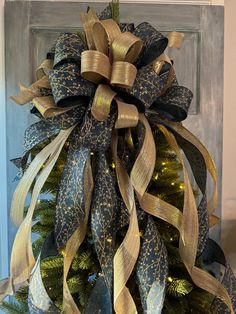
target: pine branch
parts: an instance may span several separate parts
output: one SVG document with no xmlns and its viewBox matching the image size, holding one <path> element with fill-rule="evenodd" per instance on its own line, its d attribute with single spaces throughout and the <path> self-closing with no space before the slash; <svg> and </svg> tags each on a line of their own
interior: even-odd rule
<svg viewBox="0 0 236 314">
<path fill-rule="evenodd" d="M 112 2 L 110 3 L 112 11 L 112 19 L 118 23 L 119 25 L 120 19 L 120 13 L 119 4 L 119 0 L 112 0 Z"/>
<path fill-rule="evenodd" d="M 16 295 L 15 296 L 16 300 L 20 303 L 23 302 L 27 302 L 28 294 L 28 290 L 29 290 L 28 286 L 24 286 L 22 287 L 18 290 Z"/>
<path fill-rule="evenodd" d="M 55 272 L 59 271 L 56 269 L 61 268 L 63 268 L 63 257 L 57 256 L 58 257 L 53 257 L 49 259 L 43 260 L 41 263 L 41 270 L 46 271 L 51 270 L 55 270 Z"/>
<path fill-rule="evenodd" d="M 10 302 L 3 301 L 1 305 L 0 303 L 0 309 L 4 311 L 4 313 L 15 314 L 25 313 L 24 314 L 28 313 L 28 307 L 27 303 L 23 302 L 19 302 L 14 301 Z"/>
<path fill-rule="evenodd" d="M 39 222 L 34 225 L 33 224 L 32 231 L 34 233 L 36 233 L 41 235 L 45 237 L 47 235 L 53 230 L 53 225 L 47 226 L 49 225 L 44 225 Z"/>
<path fill-rule="evenodd" d="M 92 263 L 91 258 L 91 251 L 87 251 L 82 253 L 78 256 L 78 267 L 83 270 L 86 270 L 90 268 Z"/>
<path fill-rule="evenodd" d="M 183 297 L 183 296 L 188 294 L 192 291 L 193 287 L 193 286 L 191 283 L 184 279 L 177 279 L 169 277 L 169 280 L 168 278 L 169 283 L 167 289 L 167 293 L 172 296 L 177 297 Z"/>
<path fill-rule="evenodd" d="M 67 281 L 67 282 L 69 289 L 72 294 L 78 293 L 80 294 L 82 289 L 83 291 L 84 289 L 84 284 L 80 277 L 77 275 L 72 277 Z"/>
</svg>

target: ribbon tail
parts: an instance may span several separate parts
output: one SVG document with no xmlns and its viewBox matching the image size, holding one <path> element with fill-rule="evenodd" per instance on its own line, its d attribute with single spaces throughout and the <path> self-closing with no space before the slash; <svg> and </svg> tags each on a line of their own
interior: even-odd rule
<svg viewBox="0 0 236 314">
<path fill-rule="evenodd" d="M 63 285 L 63 310 L 65 314 L 81 314 L 69 290 L 67 283 L 67 278 L 71 264 L 75 255 L 83 241 L 86 235 L 88 221 L 91 202 L 93 187 L 93 182 L 92 171 L 91 167 L 90 158 L 88 158 L 85 168 L 84 180 L 85 210 L 85 218 L 66 244 L 64 262 Z"/>
<path fill-rule="evenodd" d="M 225 287 L 228 292 L 229 296 L 230 296 L 234 312 L 235 314 L 236 308 L 236 279 L 234 274 L 229 264 L 228 263 L 225 265 L 225 269 L 223 278 L 222 283 Z M 214 313 L 221 314 L 225 313 L 226 314 L 230 313 L 229 309 L 227 307 L 224 302 L 223 302 L 219 299 L 215 298 L 212 305 L 212 309 Z"/>
<path fill-rule="evenodd" d="M 201 269 L 195 266 L 196 255 L 197 251 L 198 237 L 198 217 L 197 210 L 193 193 L 191 185 L 188 176 L 184 161 L 177 143 L 174 137 L 163 125 L 159 125 L 159 129 L 163 132 L 169 144 L 174 150 L 182 164 L 184 173 L 185 192 L 184 199 L 184 203 L 182 223 L 180 231 L 180 241 L 179 248 L 181 257 L 194 283 L 199 287 L 209 292 L 217 297 L 223 301 L 228 307 L 232 313 L 234 313 L 230 297 L 225 287 L 215 278 L 204 270 Z"/>
<path fill-rule="evenodd" d="M 117 143 L 118 139 L 116 135 L 114 135 L 112 145 L 112 149 L 113 159 L 115 163 L 116 167 L 116 171 L 119 188 L 123 199 L 125 203 L 129 213 L 129 223 L 128 230 L 123 241 L 118 249 L 114 257 L 114 309 L 117 314 L 123 314 L 128 313 L 132 314 L 137 312 L 136 306 L 130 293 L 126 285 L 127 282 L 133 270 L 137 260 L 139 252 L 140 246 L 140 242 L 139 229 L 136 208 L 134 196 L 134 191 L 132 186 L 131 181 L 126 171 L 123 167 L 119 158 L 117 154 Z"/>
<path fill-rule="evenodd" d="M 110 171 L 108 162 L 107 161 L 105 153 L 99 151 L 97 161 L 95 181 L 95 187 L 94 191 L 92 207 L 91 212 L 91 226 L 94 243 L 97 254 L 105 281 L 110 292 L 112 295 L 113 273 L 113 260 L 115 249 L 115 226 L 117 205 L 116 198 L 116 191 L 115 187 L 114 180 Z"/>
<path fill-rule="evenodd" d="M 85 314 L 98 313 L 107 314 L 111 314 L 113 313 L 112 308 L 112 304 L 109 290 L 106 283 L 105 282 L 104 277 L 99 277 L 96 281 L 95 287 L 93 289 L 90 296 L 85 310 Z"/>
<path fill-rule="evenodd" d="M 28 303 L 29 313 L 32 314 L 50 313 L 59 314 L 60 312 L 58 308 L 54 304 L 50 298 L 45 288 L 42 278 L 40 266 L 45 254 L 48 255 L 45 257 L 56 255 L 57 253 L 56 249 L 55 244 L 54 234 L 52 232 L 47 238 L 44 243 L 34 268 L 31 275 L 29 287 Z"/>
<path fill-rule="evenodd" d="M 90 150 L 80 146 L 79 142 L 78 133 L 73 133 L 66 162 L 63 172 L 57 197 L 55 224 L 55 237 L 58 249 L 63 248 L 69 239 L 85 218 L 85 193 L 84 189 L 85 179 L 85 171 L 86 165 L 90 156 Z"/>
<path fill-rule="evenodd" d="M 137 276 L 139 285 L 139 289 L 144 312 L 150 314 L 161 314 L 165 296 L 166 279 L 168 274 L 168 258 L 166 249 L 164 244 L 161 239 L 154 221 L 152 217 L 149 215 L 144 236 L 142 245 L 139 257 L 137 264 Z"/>
<path fill-rule="evenodd" d="M 169 124 L 174 131 L 175 131 L 181 136 L 185 139 L 193 144 L 201 153 L 205 161 L 208 170 L 211 176 L 215 186 L 215 188 L 211 198 L 208 202 L 207 206 L 208 214 L 211 216 L 217 206 L 217 194 L 218 196 L 217 188 L 217 181 L 216 168 L 213 160 L 209 153 L 202 143 L 189 131 L 184 127 L 178 123 L 173 122 L 169 122 Z"/>
<path fill-rule="evenodd" d="M 31 234 L 31 230 L 33 215 L 36 203 L 41 190 L 56 162 L 63 147 L 67 139 L 74 127 L 73 127 L 65 131 L 61 131 L 57 138 L 40 152 L 39 155 L 44 157 L 43 161 L 45 162 L 45 156 L 49 158 L 37 179 L 33 189 L 30 205 L 26 216 L 19 228 L 14 241 L 11 258 L 10 269 L 10 275 L 9 284 L 7 287 L 5 280 L 2 283 L 6 290 L 1 293 L 1 300 L 8 294 L 12 294 L 29 279 L 31 271 L 35 263 L 34 255 L 32 251 Z M 35 178 L 38 172 L 34 174 L 34 167 L 37 167 L 39 162 L 41 169 L 43 162 L 41 165 L 41 159 L 36 156 L 32 163 L 25 174 L 20 183 L 20 187 L 18 190 L 19 195 L 15 195 L 15 201 L 21 197 L 25 192 L 29 190 L 28 186 L 26 183 L 25 178 Z"/>
<path fill-rule="evenodd" d="M 202 193 L 202 197 L 198 207 L 199 232 L 198 246 L 198 250 L 197 255 L 199 256 L 202 252 L 205 246 L 208 237 L 209 227 L 209 220 L 207 206 L 206 184 L 207 178 L 207 167 L 203 156 L 196 146 L 191 143 L 175 132 L 173 134 L 175 137 L 177 142 L 185 154 L 188 160 L 194 175 L 194 178 Z"/>
<path fill-rule="evenodd" d="M 29 191 L 32 184 L 39 172 L 42 167 L 49 156 L 52 156 L 59 144 L 63 143 L 63 145 L 74 127 L 72 127 L 65 131 L 61 131 L 60 134 L 35 157 L 26 171 L 15 191 L 13 197 L 11 211 L 11 216 L 12 220 L 15 224 L 15 225 L 19 226 L 23 219 L 24 208 L 26 197 Z"/>
</svg>

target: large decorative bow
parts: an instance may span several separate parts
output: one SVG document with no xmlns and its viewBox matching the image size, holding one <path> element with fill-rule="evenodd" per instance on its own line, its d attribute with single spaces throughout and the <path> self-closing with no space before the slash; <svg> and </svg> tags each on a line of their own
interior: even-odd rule
<svg viewBox="0 0 236 314">
<path fill-rule="evenodd" d="M 206 174 L 208 170 L 216 185 L 215 166 L 206 149 L 195 137 L 178 122 L 186 118 L 192 95 L 191 91 L 178 84 L 171 61 L 163 53 L 168 43 L 168 39 L 147 23 L 143 23 L 134 28 L 133 24 L 117 24 L 111 17 L 111 11 L 107 8 L 99 18 L 91 8 L 87 13 L 83 13 L 81 17 L 86 37 L 85 43 L 79 35 L 68 33 L 63 34 L 57 39 L 54 49 L 36 72 L 37 82 L 29 87 L 21 86 L 21 92 L 12 99 L 22 105 L 32 100 L 34 107 L 33 112 L 44 117 L 25 131 L 25 155 L 18 161 L 25 172 L 14 194 L 12 206 L 12 218 L 15 224 L 20 226 L 14 243 L 11 260 L 11 278 L 1 282 L 1 298 L 11 294 L 30 278 L 29 308 L 31 313 L 55 313 L 60 312 L 50 299 L 43 285 L 40 272 L 40 260 L 51 254 L 57 254 L 58 250 L 64 248 L 63 307 L 65 313 L 80 313 L 67 286 L 67 277 L 73 258 L 85 238 L 89 216 L 91 212 L 91 225 L 95 247 L 102 270 L 102 277 L 98 280 L 91 297 L 101 290 L 99 303 L 88 303 L 88 309 L 98 313 L 106 303 L 108 313 L 113 313 L 108 301 L 113 299 L 115 313 L 137 313 L 136 305 L 127 286 L 127 282 L 134 268 L 138 279 L 144 313 L 161 313 L 164 298 L 168 263 L 166 250 L 152 217 L 157 217 L 169 223 L 178 229 L 180 234 L 179 252 L 194 283 L 219 298 L 233 311 L 231 300 L 225 287 L 207 272 L 197 267 L 194 262 L 204 249 L 208 235 L 208 219 L 211 223 L 215 218 L 212 214 L 217 202 L 217 189 L 208 202 L 206 192 Z M 185 188 L 184 207 L 182 212 L 177 208 L 148 193 L 148 187 L 153 174 L 156 157 L 156 148 L 152 133 L 153 126 L 162 132 L 183 166 Z M 69 150 L 58 193 L 55 217 L 55 233 L 48 238 L 36 263 L 32 252 L 31 237 L 31 227 L 34 208 L 41 189 L 56 162 L 65 142 L 69 142 Z M 202 194 L 202 200 L 197 208 L 181 150 L 185 153 Z M 26 163 L 31 149 L 49 138 L 52 140 L 34 159 L 26 170 Z M 173 32 L 169 35 L 169 47 L 179 47 L 183 34 Z M 123 226 L 128 226 L 127 232 L 121 244 L 116 249 L 116 231 Z M 132 152 L 125 161 L 118 151 L 122 143 L 128 143 Z M 30 207 L 25 218 L 23 218 L 25 199 L 33 184 Z M 139 227 L 141 220 L 145 222 L 144 238 L 141 246 Z M 109 165 L 114 161 L 116 177 L 112 173 Z M 132 137 L 133 131 L 138 134 L 135 145 Z M 93 168 L 90 161 L 93 153 Z"/>
</svg>

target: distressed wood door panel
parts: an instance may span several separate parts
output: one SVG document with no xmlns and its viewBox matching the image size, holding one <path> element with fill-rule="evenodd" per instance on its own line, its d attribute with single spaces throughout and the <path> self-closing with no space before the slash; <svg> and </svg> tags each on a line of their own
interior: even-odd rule
<svg viewBox="0 0 236 314">
<path fill-rule="evenodd" d="M 223 7 L 211 6 L 167 5 L 144 4 L 121 4 L 121 22 L 134 22 L 136 25 L 144 21 L 148 21 L 161 32 L 165 33 L 173 30 L 185 32 L 185 39 L 181 50 L 169 51 L 173 58 L 179 83 L 190 88 L 195 95 L 190 109 L 190 115 L 184 124 L 195 134 L 199 137 L 213 155 L 217 166 L 220 184 L 221 180 L 222 142 L 223 79 Z M 8 1 L 5 8 L 6 52 L 7 113 L 7 142 L 8 158 L 14 158 L 22 153 L 23 134 L 25 129 L 34 119 L 29 113 L 29 105 L 23 107 L 17 106 L 10 101 L 9 97 L 17 93 L 19 81 L 27 85 L 35 80 L 35 69 L 45 57 L 46 52 L 48 51 L 60 32 L 77 30 L 81 27 L 79 15 L 81 11 L 86 11 L 87 3 L 71 2 L 23 1 Z M 12 182 L 16 172 L 16 168 L 9 163 L 8 168 L 8 203 L 10 208 L 10 202 L 16 183 Z M 88 3 L 98 11 L 102 10 L 106 4 L 102 3 Z M 9 222 L 10 234 L 14 231 Z"/>
</svg>

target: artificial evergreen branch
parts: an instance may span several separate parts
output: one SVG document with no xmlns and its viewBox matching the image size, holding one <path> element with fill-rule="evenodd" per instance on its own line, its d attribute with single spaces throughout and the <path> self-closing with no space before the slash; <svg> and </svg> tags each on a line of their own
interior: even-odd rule
<svg viewBox="0 0 236 314">
<path fill-rule="evenodd" d="M 167 293 L 172 296 L 177 297 L 181 297 L 188 294 L 193 290 L 193 286 L 191 283 L 184 279 L 181 279 L 169 278 L 169 283 L 167 289 Z"/>
<path fill-rule="evenodd" d="M 119 25 L 120 19 L 120 13 L 119 4 L 119 0 L 112 0 L 112 2 L 110 3 L 112 11 L 112 19 L 118 23 Z"/>
<path fill-rule="evenodd" d="M 0 309 L 4 311 L 4 313 L 14 314 L 27 313 L 28 313 L 28 307 L 26 302 L 15 301 L 9 302 L 3 301 L 1 305 L 0 303 Z"/>
</svg>

